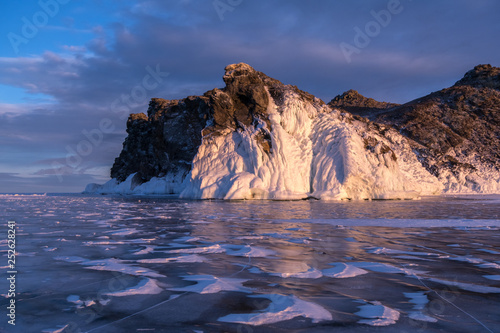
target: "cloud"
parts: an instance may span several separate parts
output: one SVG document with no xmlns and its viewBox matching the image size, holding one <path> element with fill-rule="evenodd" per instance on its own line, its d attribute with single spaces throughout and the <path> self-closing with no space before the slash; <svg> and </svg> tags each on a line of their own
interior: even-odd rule
<svg viewBox="0 0 500 333">
<path fill-rule="evenodd" d="M 400 0 L 405 10 L 398 14 L 348 63 L 339 46 L 342 42 L 353 43 L 356 27 L 364 28 L 367 22 L 374 19 L 370 12 L 386 9 L 388 1 L 357 2 L 280 0 L 255 2 L 245 1 L 224 13 L 222 21 L 212 1 L 174 1 L 145 0 L 116 2 L 111 5 L 96 1 L 97 8 L 77 6 L 63 19 L 61 32 L 92 37 L 79 45 L 70 38 L 58 40 L 59 48 L 23 57 L 0 57 L 0 84 L 21 88 L 30 93 L 48 97 L 39 102 L 0 103 L 0 169 L 9 172 L 14 170 L 38 176 L 30 179 L 40 185 L 50 179 L 51 165 L 42 165 L 41 161 L 60 162 L 63 166 L 56 169 L 67 173 L 71 187 L 79 181 L 82 188 L 95 168 L 109 168 L 118 154 L 125 135 L 125 120 L 113 107 L 117 102 L 128 113 L 145 112 L 149 98 L 156 97 L 175 99 L 202 93 L 215 87 L 222 87 L 223 68 L 230 63 L 246 62 L 263 72 L 287 84 L 293 84 L 327 101 L 350 88 L 377 99 L 402 103 L 452 84 L 477 63 L 496 63 L 500 45 L 495 43 L 500 27 L 496 13 L 500 12 L 500 2 L 484 0 L 479 2 L 455 1 L 452 8 L 448 3 L 433 4 L 432 8 L 420 2 Z M 109 119 L 114 127 L 78 166 L 72 167 L 64 162 L 80 142 L 88 139 L 83 132 L 98 129 L 101 119 Z M 141 85 L 149 69 L 157 66 L 170 74 L 156 87 L 131 103 L 124 98 Z M 10 174 L 7 184 L 24 183 L 26 179 Z M 52 28 L 39 33 L 40 39 L 57 31 Z"/>
</svg>

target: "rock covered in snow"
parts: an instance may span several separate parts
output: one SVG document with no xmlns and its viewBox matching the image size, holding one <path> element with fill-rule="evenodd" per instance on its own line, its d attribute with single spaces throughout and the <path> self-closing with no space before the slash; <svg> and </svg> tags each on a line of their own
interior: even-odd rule
<svg viewBox="0 0 500 333">
<path fill-rule="evenodd" d="M 466 82 L 451 88 L 453 93 L 445 90 L 401 106 L 368 99 L 353 91 L 338 96 L 327 105 L 319 99 L 290 85 L 286 85 L 255 70 L 249 65 L 241 63 L 227 66 L 223 77 L 226 87 L 209 91 L 202 96 L 191 96 L 181 100 L 152 99 L 147 114 L 131 115 L 127 123 L 127 136 L 120 155 L 115 161 L 111 173 L 113 179 L 104 185 L 90 184 L 85 192 L 98 193 L 154 194 L 177 194 L 184 198 L 252 199 L 300 199 L 311 197 L 322 199 L 377 199 L 408 198 L 440 193 L 443 189 L 463 191 L 485 191 L 491 182 L 494 191 L 499 173 L 493 169 L 500 159 L 492 150 L 498 143 L 498 113 L 487 97 L 498 99 L 498 90 L 492 88 L 487 68 L 477 69 L 478 74 L 469 74 L 467 81 L 479 76 L 484 82 L 480 88 Z M 480 150 L 473 150 L 481 139 L 487 158 L 481 162 L 487 172 L 474 174 L 476 183 L 464 181 L 460 187 L 452 188 L 450 181 L 453 169 L 441 161 L 452 161 L 452 156 L 465 165 L 459 157 L 468 153 L 470 166 Z M 485 133 L 467 132 L 465 125 L 472 118 L 497 135 L 485 142 Z M 371 120 L 344 111 L 368 115 Z M 427 116 L 418 112 L 428 109 L 432 110 Z M 466 131 L 468 136 L 460 136 L 459 130 Z M 425 134 L 427 127 L 435 133 Z M 444 125 L 452 132 L 442 130 Z M 455 115 L 466 117 L 456 120 Z"/>
</svg>

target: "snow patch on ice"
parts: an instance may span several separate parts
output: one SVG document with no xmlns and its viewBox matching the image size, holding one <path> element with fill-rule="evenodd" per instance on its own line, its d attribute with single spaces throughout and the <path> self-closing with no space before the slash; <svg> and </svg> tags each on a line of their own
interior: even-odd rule
<svg viewBox="0 0 500 333">
<path fill-rule="evenodd" d="M 295 296 L 287 296 L 275 294 L 267 294 L 263 295 L 254 295 L 248 296 L 254 298 L 268 298 L 271 302 L 267 308 L 257 313 L 241 314 L 232 314 L 219 318 L 217 321 L 233 323 L 237 323 L 256 326 L 259 325 L 271 324 L 295 318 L 300 316 L 311 319 L 313 323 L 316 323 L 327 320 L 332 320 L 332 316 L 330 312 L 318 304 L 302 300 Z"/>
<path fill-rule="evenodd" d="M 221 278 L 210 275 L 190 275 L 186 276 L 181 276 L 187 281 L 194 281 L 198 283 L 190 286 L 179 288 L 169 288 L 169 290 L 175 291 L 196 292 L 194 293 L 206 294 L 217 293 L 221 291 L 232 291 L 248 293 L 252 292 L 250 288 L 245 288 L 242 284 L 248 280 L 243 279 L 229 278 Z"/>
<path fill-rule="evenodd" d="M 105 295 L 118 297 L 123 296 L 139 295 L 152 294 L 159 294 L 164 290 L 158 286 L 156 280 L 147 278 L 144 278 L 135 286 L 126 289 L 121 291 L 112 292 L 104 294 Z"/>
</svg>

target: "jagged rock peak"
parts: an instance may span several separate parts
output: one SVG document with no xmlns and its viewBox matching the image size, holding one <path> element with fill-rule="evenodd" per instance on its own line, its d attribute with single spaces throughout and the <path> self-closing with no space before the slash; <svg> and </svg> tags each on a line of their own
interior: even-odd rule
<svg viewBox="0 0 500 333">
<path fill-rule="evenodd" d="M 466 73 L 462 79 L 456 82 L 454 86 L 462 86 L 466 85 L 471 86 L 477 88 L 489 88 L 496 89 L 500 90 L 500 67 L 494 67 L 489 64 L 481 64 L 476 66 L 471 70 Z"/>
<path fill-rule="evenodd" d="M 376 113 L 384 112 L 389 109 L 400 105 L 392 103 L 384 102 L 380 102 L 370 98 L 365 97 L 356 91 L 351 89 L 344 93 L 340 95 L 338 95 L 328 103 L 330 107 L 346 111 L 356 115 L 359 115 L 365 117 L 369 117 Z"/>
<path fill-rule="evenodd" d="M 338 96 L 331 100 L 329 104 L 333 106 L 348 106 L 370 108 L 378 108 L 376 109 L 392 107 L 398 105 L 393 103 L 381 102 L 374 100 L 375 99 L 365 97 L 355 90 L 351 89 Z"/>
<path fill-rule="evenodd" d="M 257 73 L 257 72 L 254 68 L 249 65 L 245 63 L 239 63 L 237 64 L 231 64 L 225 67 L 225 71 L 224 80 L 227 78 L 235 77 L 236 76 L 247 75 L 250 73 Z"/>
</svg>

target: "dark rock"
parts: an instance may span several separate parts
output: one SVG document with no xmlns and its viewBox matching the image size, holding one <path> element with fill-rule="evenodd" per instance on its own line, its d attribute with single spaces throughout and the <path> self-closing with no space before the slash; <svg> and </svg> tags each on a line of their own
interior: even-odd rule
<svg viewBox="0 0 500 333">
<path fill-rule="evenodd" d="M 398 106 L 398 104 L 385 102 L 380 102 L 375 100 L 371 98 L 367 98 L 363 96 L 356 91 L 352 89 L 340 95 L 338 95 L 328 103 L 329 106 L 349 112 L 353 114 L 362 116 L 367 117 L 375 113 L 379 113 L 384 112 L 391 108 Z"/>
</svg>

